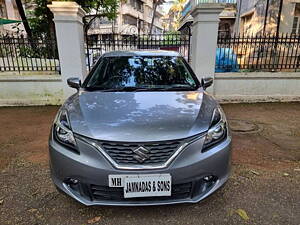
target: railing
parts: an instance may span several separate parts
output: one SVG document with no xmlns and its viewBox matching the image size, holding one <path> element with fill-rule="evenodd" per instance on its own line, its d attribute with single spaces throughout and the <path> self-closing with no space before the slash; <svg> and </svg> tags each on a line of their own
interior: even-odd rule
<svg viewBox="0 0 300 225">
<path fill-rule="evenodd" d="M 224 36 L 219 36 L 216 61 L 216 72 L 236 72 L 267 71 L 300 71 L 300 35 L 284 34 L 277 36 L 273 35 L 268 35 L 246 36 L 242 35 Z"/>
<path fill-rule="evenodd" d="M 110 36 L 106 36 L 88 37 L 86 45 L 87 63 L 88 69 L 90 69 L 100 56 L 106 52 L 112 51 L 127 50 L 149 49 L 177 51 L 188 61 L 190 60 L 190 35 L 176 34 L 164 34 L 142 35 L 123 35 L 123 36 L 116 34 L 115 35 L 111 34 Z"/>
<path fill-rule="evenodd" d="M 58 55 L 56 40 L 52 40 L 48 38 L 42 39 L 30 39 L 22 37 L 15 37 L 4 35 L 6 36 L 0 36 L 0 72 L 9 71 L 19 71 L 17 72 L 26 71 L 53 71 L 60 72 L 60 65 Z"/>
<path fill-rule="evenodd" d="M 196 5 L 200 4 L 209 3 L 225 3 L 236 4 L 237 2 L 237 0 L 195 0 Z"/>
</svg>

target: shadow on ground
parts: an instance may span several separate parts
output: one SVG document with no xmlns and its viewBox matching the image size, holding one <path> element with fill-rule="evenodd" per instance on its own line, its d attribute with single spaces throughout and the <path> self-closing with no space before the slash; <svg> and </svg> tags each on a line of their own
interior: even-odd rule
<svg viewBox="0 0 300 225">
<path fill-rule="evenodd" d="M 229 104 L 223 106 L 228 118 L 232 122 L 233 134 L 233 166 L 232 175 L 225 187 L 198 204 L 186 204 L 167 206 L 135 207 L 86 207 L 66 196 L 59 194 L 53 186 L 49 176 L 47 142 L 50 126 L 58 107 L 26 107 L 0 108 L 0 122 L 1 126 L 0 139 L 0 224 L 86 224 L 90 223 L 99 224 L 169 224 L 273 224 L 293 224 L 298 225 L 300 220 L 300 108 L 300 104 L 295 103 L 273 104 Z M 245 211 L 249 219 L 236 213 L 241 209 Z M 249 125 L 250 129 L 245 129 L 245 123 Z"/>
</svg>

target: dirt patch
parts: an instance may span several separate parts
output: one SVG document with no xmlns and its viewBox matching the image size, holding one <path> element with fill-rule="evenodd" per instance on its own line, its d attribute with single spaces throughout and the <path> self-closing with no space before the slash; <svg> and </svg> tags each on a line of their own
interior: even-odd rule
<svg viewBox="0 0 300 225">
<path fill-rule="evenodd" d="M 242 121 L 251 127 L 251 123 L 256 125 L 260 128 L 254 132 L 233 132 L 233 163 L 246 165 L 268 170 L 276 171 L 282 169 L 297 167 L 299 165 L 300 155 L 300 136 L 298 131 L 300 127 L 300 122 L 299 118 L 300 114 L 300 103 L 268 103 L 263 104 L 235 104 L 223 105 L 223 107 L 230 124 L 231 121 Z"/>
<path fill-rule="evenodd" d="M 47 162 L 47 143 L 50 127 L 58 107 L 48 106 L 50 107 L 9 107 L 0 109 L 0 124 L 2 125 L 0 135 L 0 170 L 5 168 L 18 156 L 22 155 L 32 161 L 39 163 L 43 163 Z M 35 153 L 40 160 L 35 160 Z"/>
<path fill-rule="evenodd" d="M 237 133 L 255 133 L 260 131 L 261 129 L 258 125 L 252 122 L 248 121 L 246 121 L 240 120 L 234 119 L 227 121 L 229 122 L 231 131 Z"/>
</svg>

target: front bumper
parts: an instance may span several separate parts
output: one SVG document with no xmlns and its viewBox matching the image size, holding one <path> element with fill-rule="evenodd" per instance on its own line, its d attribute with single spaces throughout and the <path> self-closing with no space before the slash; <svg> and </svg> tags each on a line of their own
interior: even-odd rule
<svg viewBox="0 0 300 225">
<path fill-rule="evenodd" d="M 110 162 L 98 151 L 92 146 L 80 140 L 76 140 L 81 154 L 74 153 L 50 138 L 49 144 L 51 175 L 53 181 L 57 187 L 78 201 L 86 205 L 159 205 L 181 203 L 196 203 L 213 193 L 219 188 L 228 180 L 230 171 L 231 147 L 231 138 L 229 135 L 226 139 L 216 146 L 203 153 L 201 151 L 204 142 L 204 138 L 200 139 L 186 147 L 174 160 L 167 168 L 151 170 L 127 170 L 114 168 Z M 108 188 L 108 175 L 113 174 L 157 174 L 159 173 L 169 173 L 172 177 L 172 196 L 168 197 L 157 197 L 126 199 L 122 198 L 122 190 L 119 188 Z M 206 182 L 202 178 L 213 175 L 213 180 Z M 79 180 L 77 184 L 70 184 L 70 180 Z M 100 193 L 100 197 L 93 194 L 93 189 Z"/>
</svg>

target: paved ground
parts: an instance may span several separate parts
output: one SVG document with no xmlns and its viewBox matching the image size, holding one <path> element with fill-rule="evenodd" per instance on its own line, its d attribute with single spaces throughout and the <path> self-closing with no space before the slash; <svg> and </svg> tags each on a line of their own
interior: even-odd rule
<svg viewBox="0 0 300 225">
<path fill-rule="evenodd" d="M 250 224 L 264 224 L 268 225 L 283 224 L 300 225 L 300 104 L 273 104 L 223 105 L 234 129 L 238 131 L 233 133 L 233 169 L 231 178 L 224 188 L 198 204 L 186 204 L 169 206 L 149 207 L 86 207 L 63 195 L 57 193 L 49 178 L 47 144 L 48 135 L 51 122 L 58 107 L 36 107 L 0 108 L 0 224 L 144 224 Z M 249 128 L 253 132 L 243 132 L 245 127 Z"/>
</svg>

